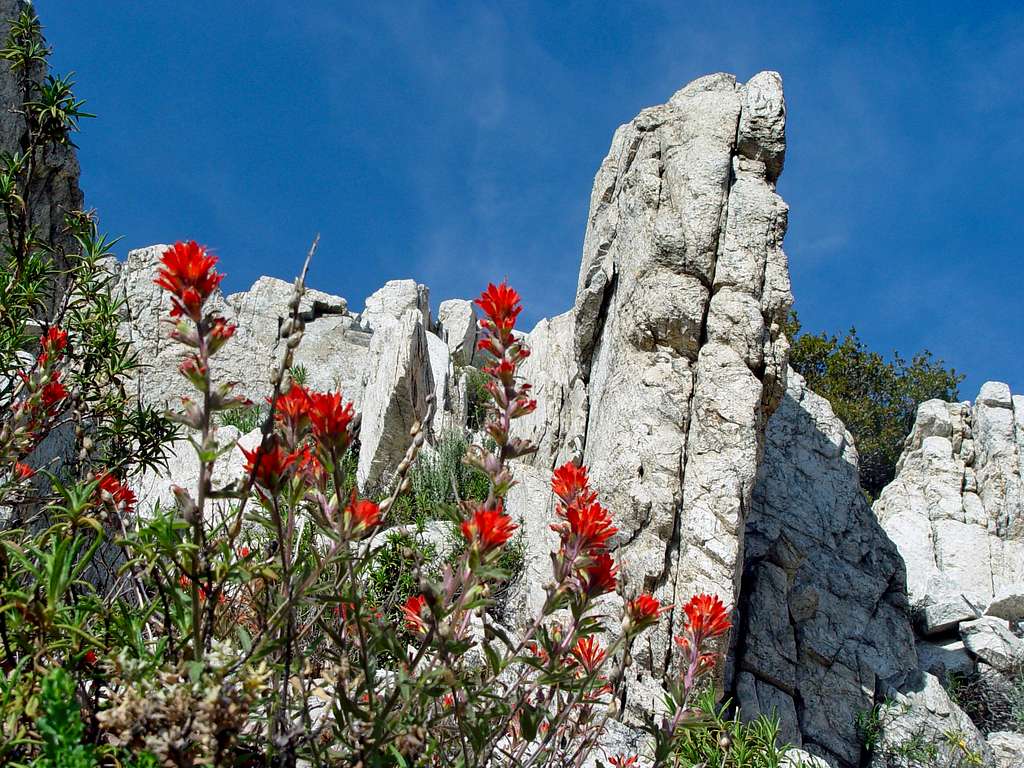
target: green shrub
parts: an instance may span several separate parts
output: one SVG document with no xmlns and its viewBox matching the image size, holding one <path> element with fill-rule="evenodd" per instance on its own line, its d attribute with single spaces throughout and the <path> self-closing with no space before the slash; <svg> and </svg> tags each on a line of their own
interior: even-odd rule
<svg viewBox="0 0 1024 768">
<path fill-rule="evenodd" d="M 763 715 L 749 722 L 743 723 L 738 712 L 729 715 L 729 702 L 716 704 L 714 691 L 704 691 L 696 705 L 709 715 L 707 727 L 684 731 L 683 737 L 679 740 L 675 754 L 681 765 L 690 766 L 702 765 L 706 768 L 779 768 L 790 746 L 778 744 L 779 721 L 775 715 Z"/>
<path fill-rule="evenodd" d="M 823 333 L 804 333 L 794 311 L 785 330 L 792 343 L 789 360 L 791 367 L 802 375 L 811 389 L 828 400 L 836 414 L 853 435 L 860 459 L 860 485 L 871 499 L 876 498 L 895 475 L 895 467 L 915 418 L 917 406 L 928 399 L 955 401 L 958 396 L 958 386 L 964 377 L 925 350 L 914 355 L 909 362 L 895 351 L 890 359 L 868 349 L 852 327 L 843 339 Z"/>
</svg>

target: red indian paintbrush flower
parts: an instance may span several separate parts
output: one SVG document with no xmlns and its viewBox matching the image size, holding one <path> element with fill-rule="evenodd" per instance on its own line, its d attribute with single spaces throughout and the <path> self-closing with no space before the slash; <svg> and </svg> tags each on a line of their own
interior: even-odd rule
<svg viewBox="0 0 1024 768">
<path fill-rule="evenodd" d="M 275 409 L 275 419 L 280 423 L 286 423 L 298 433 L 301 427 L 309 423 L 310 395 L 309 391 L 301 385 L 293 383 L 287 393 L 279 396 Z M 272 398 L 267 398 L 268 405 L 272 403 Z"/>
<path fill-rule="evenodd" d="M 574 656 L 581 664 L 588 673 L 593 673 L 601 664 L 605 658 L 606 652 L 595 636 L 588 636 L 578 640 L 576 645 L 572 652 Z"/>
<path fill-rule="evenodd" d="M 604 550 L 609 539 L 619 531 L 612 523 L 609 512 L 597 502 L 586 504 L 573 504 L 566 509 L 565 517 L 571 534 L 576 538 L 576 542 L 581 550 L 591 553 L 596 553 Z M 552 529 L 564 534 L 565 523 L 558 525 L 552 525 Z"/>
<path fill-rule="evenodd" d="M 310 392 L 309 397 L 309 407 L 308 412 L 314 436 L 321 446 L 328 450 L 332 447 L 337 451 L 343 451 L 348 447 L 351 437 L 348 429 L 355 416 L 354 408 L 351 402 L 342 404 L 341 392 L 328 393 Z"/>
<path fill-rule="evenodd" d="M 102 496 L 107 494 L 112 501 L 113 504 L 127 514 L 131 514 L 134 510 L 134 506 L 136 499 L 134 492 L 124 485 L 108 472 L 105 472 L 97 476 L 98 484 L 98 489 Z"/>
<path fill-rule="evenodd" d="M 491 282 L 475 303 L 481 308 L 496 331 L 504 340 L 514 327 L 517 318 L 522 309 L 519 294 L 509 286 L 504 280 L 500 285 L 496 286 Z"/>
<path fill-rule="evenodd" d="M 581 570 L 581 574 L 587 595 L 592 599 L 615 590 L 617 583 L 617 568 L 611 556 L 606 552 L 601 552 L 591 557 L 591 562 Z"/>
<path fill-rule="evenodd" d="M 408 597 L 402 608 L 405 620 L 406 628 L 410 631 L 416 633 L 421 633 L 426 631 L 426 624 L 422 616 L 423 610 L 426 606 L 426 601 L 425 597 L 421 595 Z"/>
<path fill-rule="evenodd" d="M 596 498 L 596 494 L 589 489 L 588 470 L 586 466 L 577 466 L 571 461 L 554 470 L 551 483 L 553 492 L 559 497 L 564 504 L 568 506 L 578 499 L 585 504 L 589 504 Z"/>
<path fill-rule="evenodd" d="M 639 756 L 635 755 L 627 756 L 621 753 L 617 755 L 609 758 L 609 763 L 616 768 L 629 768 L 637 762 Z"/>
<path fill-rule="evenodd" d="M 51 357 L 59 357 L 67 345 L 68 333 L 54 326 L 49 328 L 47 332 L 40 340 L 40 346 L 41 350 L 38 359 L 38 364 L 42 366 L 46 365 L 49 361 Z"/>
<path fill-rule="evenodd" d="M 46 408 L 50 408 L 61 402 L 68 396 L 68 392 L 60 380 L 60 371 L 53 371 L 49 382 L 43 388 L 41 394 L 41 399 L 42 405 Z"/>
<path fill-rule="evenodd" d="M 172 295 L 172 317 L 186 315 L 196 322 L 202 320 L 202 305 L 224 278 L 213 269 L 218 259 L 208 254 L 205 248 L 193 241 L 187 243 L 179 242 L 163 253 L 161 261 L 163 268 L 158 271 L 159 278 L 154 282 Z"/>
<path fill-rule="evenodd" d="M 35 475 L 35 470 L 31 467 L 21 462 L 15 462 L 15 474 L 21 482 L 28 479 Z"/>
<path fill-rule="evenodd" d="M 659 600 L 648 594 L 641 594 L 627 604 L 626 614 L 633 629 L 638 631 L 656 623 L 662 613 L 668 610 L 670 606 L 661 604 Z"/>
<path fill-rule="evenodd" d="M 705 594 L 694 595 L 683 608 L 687 618 L 687 633 L 694 644 L 698 646 L 705 640 L 725 634 L 731 627 L 729 612 L 723 602 L 716 596 Z"/>
<path fill-rule="evenodd" d="M 229 323 L 222 317 L 214 317 L 209 332 L 209 352 L 211 355 L 218 351 L 234 334 L 237 330 L 237 326 Z"/>
<path fill-rule="evenodd" d="M 261 452 L 259 446 L 251 451 L 241 448 L 242 452 L 246 459 L 245 473 L 254 473 L 255 483 L 273 493 L 276 493 L 294 470 L 297 461 L 300 457 L 300 451 L 289 453 L 283 449 L 276 441 L 272 441 L 270 447 Z"/>
<path fill-rule="evenodd" d="M 380 520 L 380 507 L 370 499 L 358 499 L 354 488 L 349 502 L 344 511 L 354 526 L 355 530 L 367 530 L 377 525 Z"/>
<path fill-rule="evenodd" d="M 509 540 L 517 527 L 509 516 L 504 514 L 500 502 L 496 509 L 488 509 L 480 508 L 475 511 L 470 519 L 462 522 L 462 532 L 467 541 L 471 545 L 478 543 L 483 551 L 487 552 L 501 547 Z"/>
</svg>

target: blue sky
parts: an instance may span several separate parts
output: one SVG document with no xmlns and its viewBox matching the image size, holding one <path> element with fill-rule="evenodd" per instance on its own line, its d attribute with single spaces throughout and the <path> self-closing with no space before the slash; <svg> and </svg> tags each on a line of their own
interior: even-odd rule
<svg viewBox="0 0 1024 768">
<path fill-rule="evenodd" d="M 431 286 L 432 300 L 475 295 L 488 279 L 507 277 L 525 295 L 527 326 L 572 304 L 592 180 L 617 126 L 701 74 L 728 70 L 744 81 L 761 69 L 778 69 L 784 77 L 789 113 L 789 150 L 779 190 L 790 206 L 789 254 L 797 308 L 806 329 L 841 332 L 853 324 L 874 349 L 909 353 L 926 347 L 968 376 L 960 395 L 971 399 L 984 379 L 1002 379 L 1024 393 L 1024 265 L 1020 246 L 1024 238 L 1024 11 L 1018 3 L 635 2 L 395 3 L 84 0 L 36 0 L 59 70 L 77 72 L 78 92 L 100 118 L 87 122 L 78 142 L 87 204 L 98 209 L 105 230 L 123 236 L 122 249 L 194 237 L 220 254 L 228 291 L 244 289 L 261 273 L 291 279 L 314 233 L 323 234 L 311 285 L 346 296 L 354 307 L 387 279 L 411 276 Z"/>
</svg>

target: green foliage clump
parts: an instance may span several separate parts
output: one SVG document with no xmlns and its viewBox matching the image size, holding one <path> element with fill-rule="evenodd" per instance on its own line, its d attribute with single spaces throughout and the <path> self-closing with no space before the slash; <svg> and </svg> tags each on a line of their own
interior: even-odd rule
<svg viewBox="0 0 1024 768">
<path fill-rule="evenodd" d="M 702 765 L 708 768 L 780 768 L 790 746 L 778 744 L 779 721 L 775 715 L 763 715 L 749 722 L 743 722 L 738 712 L 728 715 L 729 703 L 716 704 L 714 691 L 705 691 L 698 700 L 697 706 L 708 714 L 709 722 L 705 728 L 686 730 L 676 746 L 676 756 L 680 765 Z"/>
<path fill-rule="evenodd" d="M 804 332 L 794 311 L 785 330 L 792 342 L 789 361 L 792 368 L 802 375 L 811 389 L 828 400 L 836 414 L 853 435 L 860 459 L 860 484 L 869 498 L 874 499 L 893 478 L 904 440 L 912 427 L 918 404 L 934 398 L 953 402 L 958 396 L 958 385 L 965 378 L 926 351 L 915 354 L 909 362 L 896 352 L 889 359 L 867 348 L 853 328 L 842 338 L 824 333 L 814 334 Z"/>
<path fill-rule="evenodd" d="M 486 499 L 489 489 L 489 480 L 483 472 L 463 461 L 469 444 L 461 431 L 453 430 L 442 435 L 433 451 L 422 454 L 410 473 L 411 493 L 399 497 L 391 518 L 398 523 L 422 523 L 428 520 L 448 519 L 458 501 L 479 500 Z"/>
<path fill-rule="evenodd" d="M 92 768 L 96 763 L 93 749 L 82 743 L 84 728 L 79 707 L 75 699 L 74 680 L 60 667 L 52 670 L 42 681 L 42 703 L 44 712 L 38 720 L 38 728 L 43 740 L 42 754 L 33 764 L 34 768 Z"/>
<path fill-rule="evenodd" d="M 231 426 L 237 428 L 241 434 L 246 434 L 260 426 L 265 416 L 264 409 L 258 405 L 246 407 L 235 408 L 221 412 L 217 417 L 222 426 Z"/>
<path fill-rule="evenodd" d="M 487 404 L 491 398 L 487 386 L 488 376 L 476 368 L 468 366 L 464 368 L 467 384 L 467 427 L 474 432 L 481 430 L 484 424 L 487 411 Z"/>
</svg>

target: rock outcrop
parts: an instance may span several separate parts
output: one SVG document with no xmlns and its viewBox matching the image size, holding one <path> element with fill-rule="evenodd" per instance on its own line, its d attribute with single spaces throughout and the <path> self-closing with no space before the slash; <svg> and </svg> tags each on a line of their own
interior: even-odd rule
<svg viewBox="0 0 1024 768">
<path fill-rule="evenodd" d="M 922 632 L 937 634 L 987 613 L 1010 621 L 1024 620 L 1024 485 L 1021 478 L 1024 465 L 1024 396 L 1012 396 L 1007 385 L 990 381 L 983 386 L 975 403 L 946 403 L 935 399 L 922 404 L 898 465 L 896 478 L 884 490 L 873 508 L 906 562 L 910 600 L 920 608 Z"/>
<path fill-rule="evenodd" d="M 521 429 L 542 446 L 533 463 L 549 468 L 571 457 L 589 465 L 593 482 L 622 530 L 614 543 L 628 591 L 650 590 L 666 603 L 678 603 L 693 591 L 711 591 L 731 603 L 738 596 L 744 522 L 750 503 L 766 420 L 781 398 L 788 346 L 779 328 L 792 302 L 786 260 L 782 247 L 788 209 L 774 189 L 784 156 L 785 107 L 779 75 L 764 71 L 744 86 L 727 74 L 708 75 L 682 88 L 665 105 L 649 108 L 618 129 L 594 182 L 575 304 L 570 314 L 542 322 L 528 337 L 534 352 L 523 374 L 537 383 L 538 411 Z M 639 654 L 632 684 L 645 704 L 670 665 L 670 636 L 681 620 L 676 613 Z"/>
<path fill-rule="evenodd" d="M 64 220 L 65 214 L 84 209 L 84 197 L 79 185 L 80 168 L 73 145 L 49 147 L 38 153 L 35 180 L 29 189 L 26 202 L 33 217 L 31 223 L 43 239 L 55 247 L 58 258 L 58 268 L 67 266 L 61 255 L 77 252 L 77 242 L 65 231 Z M 13 71 L 9 62 L 0 60 L 0 149 L 12 153 L 22 151 L 27 130 L 22 108 L 23 96 L 19 74 Z M 0 0 L 0 39 L 6 40 L 9 32 L 9 21 L 17 18 L 29 4 L 23 0 Z M 39 63 L 28 74 L 30 80 L 40 82 L 47 76 L 45 63 Z M 6 224 L 0 220 L 0 230 L 6 229 Z"/>
<path fill-rule="evenodd" d="M 878 524 L 858 483 L 858 457 L 852 438 L 827 401 L 808 389 L 802 377 L 790 370 L 785 398 L 769 421 L 765 448 L 746 528 L 744 586 L 741 629 L 736 654 L 738 703 L 747 718 L 775 710 L 781 721 L 783 738 L 839 765 L 854 766 L 860 762 L 862 740 L 856 726 L 857 714 L 872 709 L 884 684 L 901 681 L 917 664 L 906 596 L 904 567 L 896 548 Z"/>
</svg>

